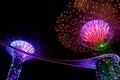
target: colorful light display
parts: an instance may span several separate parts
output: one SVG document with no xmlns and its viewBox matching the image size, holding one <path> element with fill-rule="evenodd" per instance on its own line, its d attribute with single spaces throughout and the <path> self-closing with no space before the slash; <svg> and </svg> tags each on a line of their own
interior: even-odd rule
<svg viewBox="0 0 120 80">
<path fill-rule="evenodd" d="M 10 69 L 8 73 L 7 80 L 17 80 L 19 77 L 21 70 L 23 62 L 29 59 L 30 59 L 30 55 L 38 59 L 52 62 L 68 64 L 73 65 L 80 67 L 92 69 L 96 69 L 96 76 L 98 80 L 120 80 L 120 68 L 119 63 L 120 59 L 118 55 L 113 51 L 109 52 L 109 48 L 110 50 L 112 49 L 110 44 L 120 41 L 120 25 L 119 27 L 120 21 L 120 15 L 119 17 L 120 9 L 120 1 L 118 0 L 71 0 L 71 1 L 67 6 L 66 8 L 61 14 L 58 18 L 55 29 L 58 35 L 58 39 L 62 44 L 63 46 L 81 54 L 88 53 L 86 54 L 91 54 L 92 57 L 86 59 L 76 60 L 61 60 L 46 58 L 39 56 L 32 55 L 35 51 L 33 46 L 29 43 L 25 41 L 20 40 L 16 40 L 11 43 L 10 45 L 9 52 L 12 56 L 13 58 L 12 62 L 10 66 Z M 0 44 L 4 44 L 1 42 L 0 40 Z M 7 45 L 8 46 L 9 45 L 5 44 L 3 45 Z"/>
<path fill-rule="evenodd" d="M 13 59 L 12 58 L 12 63 L 11 63 L 7 78 L 6 80 L 18 80 L 18 79 L 20 75 L 21 70 L 23 62 L 31 58 L 30 57 L 30 56 L 22 52 L 20 51 L 22 51 L 32 54 L 35 52 L 34 47 L 29 43 L 25 41 L 21 40 L 17 40 L 13 41 L 10 45 L 13 47 L 19 49 L 17 50 L 10 48 L 8 50 L 10 54 L 11 54 Z"/>
<path fill-rule="evenodd" d="M 114 58 L 107 57 L 99 60 L 98 60 L 96 64 L 97 67 L 96 70 L 97 68 L 96 73 L 98 80 L 119 80 L 120 78 L 120 65 L 119 67 L 118 63 L 114 62 L 116 61 L 112 59 Z"/>
<path fill-rule="evenodd" d="M 110 40 L 109 37 L 110 36 L 109 33 L 110 35 L 109 29 L 109 25 L 102 20 L 92 20 L 94 21 L 90 21 L 85 24 L 81 29 L 80 31 L 80 35 L 84 41 L 91 43 L 93 46 L 98 46 L 99 50 L 100 48 L 104 48 L 105 45 L 107 41 L 104 40 L 108 40 L 106 39 Z"/>
<path fill-rule="evenodd" d="M 77 52 L 84 53 L 82 52 L 88 53 L 90 52 L 95 53 L 97 49 L 96 50 L 95 46 L 99 48 L 99 44 L 103 43 L 106 47 L 109 47 L 105 45 L 107 45 L 109 43 L 114 43 L 117 41 L 119 41 L 120 36 L 119 34 L 120 30 L 119 26 L 118 26 L 120 22 L 119 13 L 120 6 L 119 4 L 119 0 L 95 0 L 97 1 L 91 0 L 71 0 L 64 11 L 61 13 L 56 22 L 57 25 L 55 29 L 58 35 L 58 40 L 67 48 L 69 48 Z M 85 30 L 81 30 L 84 28 L 85 28 Z M 99 31 L 94 31 L 94 30 L 98 30 Z M 84 36 L 84 40 L 83 38 Z M 83 34 L 84 33 L 86 34 Z M 99 42 L 101 43 L 98 43 Z"/>
<path fill-rule="evenodd" d="M 97 69 L 96 64 L 98 61 L 103 59 L 104 58 L 112 58 L 115 63 L 118 64 L 119 64 L 120 60 L 119 56 L 118 55 L 113 53 L 109 53 L 109 54 L 100 55 L 95 57 L 85 59 L 73 60 L 61 60 L 61 62 L 71 65 L 79 67 L 93 69 Z M 59 63 L 59 60 L 58 61 Z"/>
<path fill-rule="evenodd" d="M 111 57 L 105 56 L 105 54 L 108 54 L 110 49 L 112 49 L 110 44 L 115 42 L 120 41 L 120 25 L 119 27 L 120 19 L 119 13 L 120 11 L 120 1 L 118 0 L 72 0 L 67 6 L 66 8 L 61 14 L 58 18 L 57 22 L 57 25 L 55 29 L 58 35 L 58 40 L 67 48 L 69 48 L 77 52 L 84 53 L 82 52 L 89 53 L 93 53 L 92 56 L 98 56 L 87 59 L 73 62 L 69 62 L 72 64 L 77 63 L 75 62 L 80 63 L 79 67 L 80 66 L 87 68 L 92 68 L 96 69 L 96 73 L 97 77 L 98 80 L 120 80 L 119 76 L 120 74 L 120 67 L 118 63 L 116 63 L 116 61 L 113 56 Z M 105 57 L 100 58 L 99 56 L 101 55 Z M 114 52 L 112 51 L 111 51 L 112 53 Z"/>
</svg>

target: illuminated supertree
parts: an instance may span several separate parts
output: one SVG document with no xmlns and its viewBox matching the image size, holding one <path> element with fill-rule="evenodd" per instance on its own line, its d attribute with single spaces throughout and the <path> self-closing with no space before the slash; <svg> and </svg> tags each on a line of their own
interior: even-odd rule
<svg viewBox="0 0 120 80">
<path fill-rule="evenodd" d="M 67 48 L 69 48 L 77 52 L 91 54 L 92 52 L 92 58 L 75 61 L 67 62 L 70 64 L 75 64 L 82 67 L 96 69 L 96 75 L 98 80 L 119 80 L 120 73 L 119 58 L 118 56 L 116 61 L 115 56 L 117 54 L 108 55 L 111 53 L 115 53 L 111 45 L 120 40 L 120 34 L 119 36 L 120 29 L 119 25 L 120 21 L 120 15 L 119 17 L 120 7 L 120 1 L 118 0 L 72 0 L 67 6 L 66 8 L 61 14 L 58 18 L 57 22 L 57 25 L 55 29 L 58 34 L 58 40 Z"/>
<path fill-rule="evenodd" d="M 8 75 L 6 80 L 18 80 L 18 79 L 20 75 L 21 70 L 23 62 L 31 58 L 30 57 L 30 56 L 24 53 L 25 52 L 32 54 L 35 52 L 33 51 L 35 51 L 33 46 L 29 43 L 25 41 L 21 40 L 16 40 L 12 42 L 11 42 L 10 46 L 14 47 L 12 48 L 8 47 L 8 50 L 13 59 L 12 58 L 12 62 L 9 70 Z M 12 49 L 15 48 L 19 50 Z"/>
<path fill-rule="evenodd" d="M 118 0 L 72 0 L 67 6 L 66 8 L 61 14 L 58 18 L 57 22 L 55 29 L 58 35 L 58 39 L 65 47 L 70 49 L 78 53 L 83 54 L 84 54 L 90 58 L 85 59 L 73 60 L 66 60 L 52 59 L 41 56 L 37 56 L 33 55 L 34 51 L 34 47 L 29 43 L 25 41 L 20 40 L 16 40 L 11 43 L 10 45 L 1 41 L 0 40 L 0 44 L 4 44 L 3 45 L 8 47 L 9 51 L 13 58 L 11 66 L 9 71 L 8 74 L 7 80 L 17 80 L 19 77 L 21 70 L 23 62 L 29 59 L 31 57 L 27 55 L 31 55 L 32 57 L 36 57 L 37 59 L 44 60 L 52 62 L 67 64 L 85 68 L 96 69 L 96 76 L 98 80 L 120 80 L 120 68 L 119 63 L 120 59 L 119 57 L 113 49 L 113 44 L 119 41 L 120 39 L 120 26 L 119 28 L 120 18 L 119 14 L 120 10 L 120 1 Z"/>
</svg>

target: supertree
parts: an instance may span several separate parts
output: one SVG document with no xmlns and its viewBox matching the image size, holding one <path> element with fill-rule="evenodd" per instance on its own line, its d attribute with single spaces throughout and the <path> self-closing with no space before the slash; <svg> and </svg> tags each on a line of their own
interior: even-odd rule
<svg viewBox="0 0 120 80">
<path fill-rule="evenodd" d="M 56 21 L 57 25 L 55 28 L 56 31 L 58 35 L 58 40 L 67 48 L 71 49 L 76 52 L 78 52 L 81 54 L 91 54 L 91 56 L 92 58 L 68 62 L 70 61 L 65 61 L 66 63 L 73 64 L 83 67 L 88 68 L 96 69 L 96 76 L 98 80 L 119 80 L 120 73 L 119 58 L 115 53 L 113 48 L 112 46 L 120 40 L 120 26 L 119 28 L 120 18 L 119 14 L 120 10 L 120 1 L 118 0 L 71 0 L 65 9 L 58 18 L 57 23 Z"/>
<path fill-rule="evenodd" d="M 25 41 L 20 40 L 16 40 L 9 44 L 5 43 L 2 41 L 0 41 L 0 44 L 2 44 L 7 47 L 9 52 L 12 56 L 13 58 L 10 70 L 9 69 L 7 80 L 17 80 L 19 77 L 21 70 L 23 62 L 31 58 L 29 55 L 38 59 L 53 62 L 67 64 L 85 68 L 96 69 L 96 76 L 98 80 L 119 80 L 120 74 L 120 68 L 119 63 L 120 59 L 118 55 L 114 51 L 113 47 L 120 39 L 120 27 L 119 29 L 120 18 L 119 14 L 120 4 L 119 0 L 71 0 L 65 9 L 58 18 L 55 29 L 58 35 L 58 39 L 65 47 L 70 49 L 80 54 L 84 54 L 90 58 L 75 60 L 63 60 L 47 58 L 42 56 L 36 56 L 32 53 L 34 53 L 34 47 L 29 43 Z"/>
<path fill-rule="evenodd" d="M 25 52 L 30 53 L 28 54 L 33 54 L 35 51 L 34 47 L 29 43 L 25 41 L 21 40 L 14 40 L 13 43 L 12 41 L 10 45 L 11 47 L 6 46 L 8 47 L 7 48 L 9 52 L 12 57 L 12 63 L 11 63 L 7 78 L 6 80 L 18 80 L 18 78 L 19 78 L 23 63 L 25 61 L 31 58 L 30 56 L 24 53 Z M 12 47 L 13 47 L 14 48 L 10 48 Z"/>
</svg>

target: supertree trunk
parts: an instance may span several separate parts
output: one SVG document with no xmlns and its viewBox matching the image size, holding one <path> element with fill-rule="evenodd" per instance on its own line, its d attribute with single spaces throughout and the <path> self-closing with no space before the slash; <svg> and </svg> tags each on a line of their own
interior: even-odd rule
<svg viewBox="0 0 120 80">
<path fill-rule="evenodd" d="M 15 57 L 14 59 L 13 57 L 12 63 L 9 70 L 8 75 L 6 80 L 18 80 L 19 76 L 20 76 L 21 70 L 23 63 L 23 62 L 19 57 Z"/>
</svg>

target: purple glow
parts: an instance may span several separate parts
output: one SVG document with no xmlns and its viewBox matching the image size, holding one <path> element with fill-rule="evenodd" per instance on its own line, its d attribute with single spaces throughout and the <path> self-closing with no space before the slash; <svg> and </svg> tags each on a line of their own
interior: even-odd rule
<svg viewBox="0 0 120 80">
<path fill-rule="evenodd" d="M 110 31 L 110 27 L 109 27 L 108 23 L 107 23 L 103 20 L 93 20 L 88 22 L 84 25 L 83 25 L 82 29 L 81 27 L 80 35 L 84 41 L 86 41 L 92 43 L 94 45 L 95 45 L 101 42 L 105 42 L 105 39 L 109 39 L 106 41 L 110 40 L 111 37 L 109 36 L 110 32 L 108 31 Z"/>
<path fill-rule="evenodd" d="M 110 57 L 114 59 L 117 64 L 119 63 L 120 59 L 118 55 L 114 54 L 105 54 L 98 56 L 86 59 L 76 60 L 64 60 L 62 61 L 61 59 L 61 62 L 71 65 L 79 67 L 92 69 L 96 69 L 96 62 L 101 59 L 108 57 Z M 59 61 L 59 60 L 58 59 L 58 61 Z"/>
<path fill-rule="evenodd" d="M 18 49 L 28 53 L 33 54 L 35 51 L 33 46 L 29 43 L 25 41 L 20 40 L 16 40 L 14 41 L 10 44 L 10 45 Z M 10 53 L 13 57 L 16 56 L 22 57 L 22 58 L 26 60 L 27 59 L 29 55 L 23 53 L 18 51 L 15 55 L 14 49 L 10 49 Z"/>
<path fill-rule="evenodd" d="M 115 63 L 119 63 L 120 59 L 118 55 L 114 54 L 105 54 L 95 57 L 81 60 L 77 62 L 75 62 L 78 66 L 86 68 L 95 69 L 96 69 L 96 62 L 101 59 L 108 57 L 114 58 L 113 59 L 117 62 Z"/>
<path fill-rule="evenodd" d="M 12 42 L 11 43 L 10 45 L 14 48 L 9 47 L 11 48 L 7 48 L 9 49 L 9 53 L 11 54 L 13 59 L 12 60 L 12 64 L 11 62 L 12 67 L 11 65 L 10 67 L 7 78 L 6 80 L 18 80 L 19 77 L 21 72 L 23 62 L 29 59 L 31 57 L 23 52 L 26 52 L 30 54 L 33 54 L 35 51 L 33 46 L 29 43 L 25 41 L 21 40 L 16 40 Z"/>
</svg>

